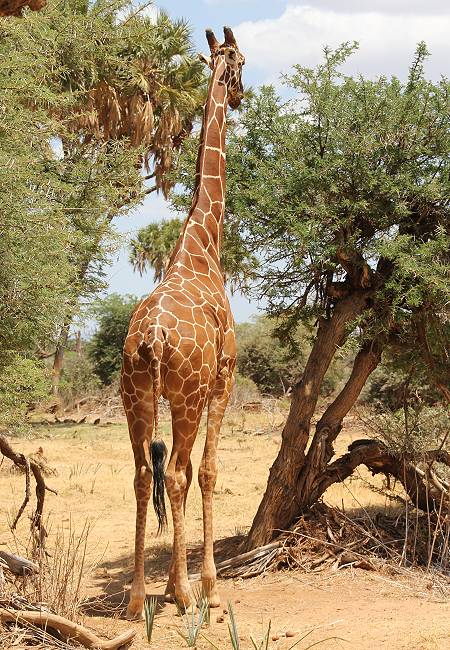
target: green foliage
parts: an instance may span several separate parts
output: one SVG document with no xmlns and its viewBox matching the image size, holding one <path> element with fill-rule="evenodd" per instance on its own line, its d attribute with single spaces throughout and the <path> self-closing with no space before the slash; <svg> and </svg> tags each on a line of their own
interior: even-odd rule
<svg viewBox="0 0 450 650">
<path fill-rule="evenodd" d="M 285 79 L 297 97 L 284 105 L 271 87 L 263 88 L 243 114 L 244 133 L 235 135 L 228 152 L 230 179 L 228 183 L 228 205 L 231 219 L 239 220 L 248 235 L 247 242 L 260 255 L 261 275 L 260 291 L 266 294 L 272 312 L 291 310 L 301 303 L 302 317 L 324 314 L 327 306 L 327 287 L 331 281 L 346 280 L 341 252 L 381 271 L 381 263 L 391 263 L 395 269 L 376 296 L 383 305 L 377 312 L 378 328 L 382 317 L 384 327 L 390 318 L 400 318 L 399 307 L 410 308 L 423 304 L 425 295 L 441 305 L 445 280 L 441 272 L 447 243 L 441 234 L 447 218 L 446 208 L 449 192 L 449 123 L 448 82 L 434 84 L 419 76 L 405 86 L 396 79 L 371 81 L 346 77 L 339 72 L 339 66 L 353 50 L 346 44 L 335 52 L 325 51 L 325 61 L 314 70 L 297 65 L 295 74 Z M 309 296 L 314 299 L 314 307 L 300 302 L 312 281 Z"/>
<path fill-rule="evenodd" d="M 449 410 L 438 404 L 428 406 L 418 402 L 406 402 L 405 407 L 394 411 L 384 411 L 373 416 L 370 421 L 371 425 L 387 445 L 395 452 L 409 454 L 418 459 L 423 452 L 440 448 L 448 451 L 449 447 L 447 439 Z"/>
<path fill-rule="evenodd" d="M 252 323 L 236 324 L 237 347 L 238 389 L 252 388 L 252 386 L 240 386 L 238 382 L 244 379 L 250 380 L 262 394 L 278 397 L 286 394 L 301 377 L 306 360 L 311 350 L 311 329 L 300 324 L 287 343 L 281 336 L 276 321 L 263 317 L 259 317 Z M 344 352 L 341 358 L 337 358 L 330 367 L 321 386 L 321 392 L 324 396 L 332 394 L 340 384 L 348 362 L 348 354 Z"/>
<path fill-rule="evenodd" d="M 300 376 L 304 359 L 304 351 L 299 348 L 295 351 L 289 346 L 282 344 L 274 333 L 275 326 L 266 318 L 261 317 L 252 323 L 236 324 L 237 344 L 238 350 L 237 363 L 238 371 L 241 376 L 253 381 L 262 394 L 278 396 L 285 394 L 287 391 Z"/>
<path fill-rule="evenodd" d="M 36 360 L 16 355 L 11 355 L 5 364 L 0 375 L 0 424 L 7 424 L 9 427 L 23 429 L 27 406 L 32 403 L 36 403 L 45 398 L 48 394 L 50 384 L 48 373 L 44 365 Z"/>
<path fill-rule="evenodd" d="M 231 397 L 230 405 L 241 405 L 247 402 L 260 400 L 261 395 L 257 385 L 251 378 L 242 376 L 238 370 L 235 375 L 235 382 Z"/>
<path fill-rule="evenodd" d="M 89 354 L 94 366 L 94 371 L 104 384 L 110 384 L 117 376 L 121 368 L 123 347 L 127 333 L 130 319 L 134 308 L 138 301 L 137 297 L 130 295 L 111 294 L 102 300 L 98 300 L 92 310 L 98 321 L 98 328 L 91 341 L 89 348 Z"/>
<path fill-rule="evenodd" d="M 87 395 L 91 395 L 96 392 L 100 385 L 99 379 L 94 373 L 94 369 L 92 361 L 84 354 L 79 355 L 71 351 L 65 353 L 64 367 L 62 373 L 59 390 L 59 394 L 66 405 L 71 405 L 78 399 Z"/>
<path fill-rule="evenodd" d="M 370 404 L 378 411 L 390 411 L 394 412 L 402 408 L 405 402 L 410 402 L 412 398 L 428 405 L 434 405 L 440 398 L 439 393 L 435 387 L 430 385 L 427 371 L 423 364 L 418 364 L 412 354 L 403 359 L 399 355 L 386 357 L 382 364 L 375 370 L 368 383 L 363 397 L 366 402 Z"/>
<path fill-rule="evenodd" d="M 184 21 L 171 20 L 162 11 L 154 21 L 129 2 L 100 0 L 90 3 L 69 0 L 63 3 L 49 2 L 43 11 L 28 15 L 26 20 L 1 20 L 0 33 L 0 183 L 3 191 L 0 212 L 0 379 L 8 374 L 7 364 L 15 363 L 17 353 L 27 359 L 40 344 L 50 347 L 85 302 L 104 287 L 103 269 L 118 242 L 112 223 L 114 217 L 127 214 L 153 188 L 167 192 L 171 182 L 168 176 L 174 153 L 190 131 L 190 127 L 203 98 L 205 73 L 192 47 L 190 29 Z M 147 178 L 140 173 L 143 162 L 149 173 Z M 146 187 L 149 179 L 154 179 L 154 186 Z"/>
</svg>

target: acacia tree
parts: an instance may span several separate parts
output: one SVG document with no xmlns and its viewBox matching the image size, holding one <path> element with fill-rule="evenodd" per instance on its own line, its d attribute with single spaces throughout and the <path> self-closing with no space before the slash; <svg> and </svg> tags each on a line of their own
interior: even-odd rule
<svg viewBox="0 0 450 650">
<path fill-rule="evenodd" d="M 63 205 L 78 243 L 70 248 L 70 260 L 76 270 L 76 285 L 71 299 L 66 302 L 66 316 L 57 333 L 53 369 L 53 390 L 57 393 L 70 324 L 82 301 L 102 288 L 102 270 L 114 241 L 113 218 L 127 212 L 148 193 L 161 190 L 166 195 L 172 182 L 168 174 L 180 145 L 190 132 L 195 115 L 202 103 L 204 88 L 204 71 L 192 48 L 189 26 L 183 21 L 171 21 L 163 11 L 150 16 L 144 11 L 152 3 L 136 8 L 125 0 L 88 2 L 77 0 L 51 4 L 41 13 L 5 27 L 5 46 L 12 50 L 32 51 L 38 61 L 52 60 L 43 80 L 48 92 L 60 99 L 48 107 L 53 127 L 53 143 L 60 142 L 60 151 L 48 165 L 64 186 L 58 199 Z M 35 106 L 36 98 L 29 92 L 28 101 Z"/>
<path fill-rule="evenodd" d="M 447 303 L 449 185 L 449 83 L 445 78 L 434 84 L 425 78 L 422 65 L 427 55 L 425 44 L 419 45 L 406 83 L 382 77 L 374 81 L 342 75 L 340 68 L 355 46 L 345 44 L 335 51 L 325 50 L 324 60 L 315 70 L 296 65 L 294 74 L 285 79 L 293 98 L 284 102 L 271 87 L 265 87 L 248 103 L 241 116 L 240 128 L 231 135 L 227 156 L 227 227 L 236 229 L 253 259 L 253 294 L 266 300 L 269 314 L 281 319 L 280 333 L 289 338 L 301 321 L 316 323 L 315 338 L 302 375 L 293 387 L 291 407 L 282 435 L 281 449 L 270 471 L 267 488 L 249 533 L 248 544 L 252 548 L 267 543 L 281 529 L 286 529 L 304 509 L 316 502 L 331 483 L 347 478 L 359 463 L 372 461 L 371 469 L 379 467 L 372 457 L 383 450 L 370 444 L 357 446 L 342 458 L 334 460 L 334 444 L 344 420 L 384 352 L 408 348 L 417 365 L 426 369 L 431 380 L 448 399 L 444 345 L 448 321 L 444 307 Z M 354 364 L 343 388 L 322 414 L 316 414 L 321 385 L 337 351 L 345 344 L 354 349 Z M 401 463 L 385 455 L 381 461 L 386 471 L 396 472 L 410 496 L 418 493 L 420 480 L 414 470 L 404 478 Z M 434 500 L 423 488 L 421 505 L 432 508 Z M 312 429 L 313 415 L 319 420 Z M 187 166 L 182 178 L 188 179 Z"/>
</svg>

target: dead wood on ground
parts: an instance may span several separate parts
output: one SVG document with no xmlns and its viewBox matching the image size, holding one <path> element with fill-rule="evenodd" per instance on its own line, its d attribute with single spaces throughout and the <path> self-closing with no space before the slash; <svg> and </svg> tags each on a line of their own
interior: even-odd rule
<svg viewBox="0 0 450 650">
<path fill-rule="evenodd" d="M 57 495 L 56 491 L 47 486 L 44 478 L 42 468 L 38 462 L 32 458 L 27 458 L 24 454 L 15 452 L 8 440 L 3 434 L 0 434 L 0 453 L 5 457 L 9 459 L 18 467 L 25 470 L 26 482 L 24 499 L 22 503 L 12 525 L 12 529 L 15 528 L 29 501 L 30 497 L 31 475 L 32 473 L 36 487 L 36 497 L 37 499 L 36 508 L 33 514 L 31 523 L 32 531 L 36 533 L 37 542 L 42 546 L 44 545 L 46 534 L 42 519 L 46 492 L 47 490 Z"/>
</svg>

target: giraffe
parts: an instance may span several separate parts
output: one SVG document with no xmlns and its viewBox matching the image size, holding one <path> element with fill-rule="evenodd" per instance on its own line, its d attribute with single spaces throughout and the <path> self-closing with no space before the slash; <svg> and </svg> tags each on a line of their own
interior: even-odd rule
<svg viewBox="0 0 450 650">
<path fill-rule="evenodd" d="M 203 505 L 204 548 L 201 574 L 202 588 L 212 608 L 220 605 L 214 562 L 212 500 L 217 474 L 217 450 L 219 431 L 234 379 L 236 352 L 233 319 L 225 289 L 220 260 L 225 198 L 225 139 L 227 106 L 237 109 L 243 96 L 241 73 L 245 60 L 229 27 L 224 27 L 224 44 L 219 43 L 211 30 L 205 30 L 211 57 L 199 56 L 212 70 L 203 117 L 192 205 L 170 260 L 164 280 L 133 312 L 124 346 L 121 390 L 135 462 L 136 527 L 134 573 L 127 612 L 129 619 L 142 618 L 145 595 L 144 572 L 144 548 L 147 509 L 153 480 L 153 501 L 160 529 L 165 526 L 164 483 L 171 505 L 173 524 L 173 548 L 166 593 L 166 600 L 175 599 L 184 608 L 194 602 L 188 579 L 185 537 L 185 504 L 192 477 L 191 450 L 197 434 L 202 413 L 207 407 L 207 428 L 205 445 L 198 475 Z M 158 399 L 161 394 L 169 401 L 172 420 L 172 449 L 164 476 L 166 446 L 158 438 Z"/>
</svg>

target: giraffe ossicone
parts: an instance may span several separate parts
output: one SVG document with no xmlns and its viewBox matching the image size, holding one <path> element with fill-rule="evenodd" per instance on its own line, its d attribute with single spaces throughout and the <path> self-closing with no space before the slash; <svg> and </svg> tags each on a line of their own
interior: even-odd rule
<svg viewBox="0 0 450 650">
<path fill-rule="evenodd" d="M 134 574 L 127 613 L 127 618 L 142 618 L 145 597 L 144 560 L 146 517 L 153 479 L 153 501 L 161 528 L 165 522 L 164 489 L 163 481 L 165 449 L 158 437 L 158 399 L 161 394 L 169 401 L 172 419 L 172 448 L 164 477 L 165 485 L 171 506 L 174 532 L 173 551 L 166 593 L 169 598 L 175 598 L 181 606 L 188 607 L 193 601 L 187 570 L 185 534 L 185 504 L 192 477 L 191 452 L 197 433 L 202 413 L 207 407 L 207 428 L 205 446 L 199 470 L 199 480 L 203 504 L 204 554 L 201 573 L 203 590 L 212 606 L 219 606 L 213 548 L 212 498 L 217 474 L 217 447 L 220 428 L 234 380 L 236 349 L 233 320 L 225 288 L 220 259 L 225 201 L 225 140 L 227 107 L 237 108 L 243 96 L 241 73 L 244 62 L 231 29 L 224 27 L 224 43 L 220 44 L 210 29 L 205 32 L 211 52 L 207 62 L 212 71 L 203 118 L 196 172 L 196 181 L 192 205 L 173 253 L 163 282 L 134 311 L 125 343 L 121 379 L 121 390 L 135 462 L 136 525 Z"/>
</svg>

